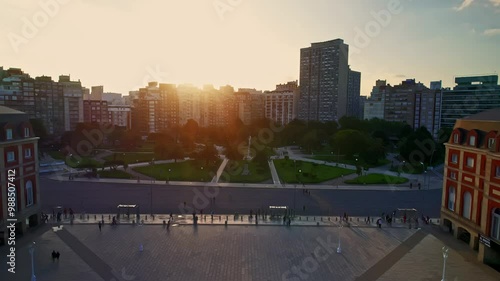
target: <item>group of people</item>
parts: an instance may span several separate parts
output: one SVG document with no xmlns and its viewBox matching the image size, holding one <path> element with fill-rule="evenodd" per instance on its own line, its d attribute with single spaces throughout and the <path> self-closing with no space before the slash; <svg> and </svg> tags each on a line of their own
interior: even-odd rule
<svg viewBox="0 0 500 281">
<path fill-rule="evenodd" d="M 59 261 L 60 253 L 55 251 L 54 249 L 51 255 L 52 257 L 52 261 L 54 262 L 57 258 L 57 261 Z"/>
<path fill-rule="evenodd" d="M 301 190 L 303 191 L 303 194 L 310 195 L 310 193 L 311 195 L 310 190 L 306 189 Z"/>
</svg>

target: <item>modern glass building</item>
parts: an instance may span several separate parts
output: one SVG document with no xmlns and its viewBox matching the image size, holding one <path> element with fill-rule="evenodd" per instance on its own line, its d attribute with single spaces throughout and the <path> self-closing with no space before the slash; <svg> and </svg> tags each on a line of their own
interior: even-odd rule
<svg viewBox="0 0 500 281">
<path fill-rule="evenodd" d="M 488 76 L 458 77 L 455 80 L 456 85 L 453 89 L 443 90 L 440 114 L 440 128 L 453 128 L 456 120 L 461 119 L 467 116 L 476 114 L 492 108 L 500 108 L 500 87 L 498 84 L 498 75 L 492 75 Z"/>
</svg>

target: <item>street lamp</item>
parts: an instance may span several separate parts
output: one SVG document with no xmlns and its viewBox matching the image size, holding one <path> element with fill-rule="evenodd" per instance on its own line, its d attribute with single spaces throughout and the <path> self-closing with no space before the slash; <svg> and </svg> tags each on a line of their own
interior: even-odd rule
<svg viewBox="0 0 500 281">
<path fill-rule="evenodd" d="M 33 243 L 29 248 L 29 252 L 31 256 L 32 270 L 32 272 L 31 281 L 36 281 L 36 279 L 34 267 L 34 260 L 35 242 L 33 242 Z"/>
<path fill-rule="evenodd" d="M 338 241 L 338 246 L 336 251 L 339 255 L 342 252 L 341 247 L 341 230 L 343 227 L 342 223 L 340 226 L 339 225 Z M 341 223 L 343 222 L 339 222 Z"/>
<path fill-rule="evenodd" d="M 443 261 L 443 270 L 442 277 L 441 281 L 445 281 L 445 272 L 446 260 L 448 257 L 448 251 L 449 249 L 445 246 L 442 247 Z"/>
<path fill-rule="evenodd" d="M 168 181 L 170 181 L 171 170 L 169 167 L 168 172 L 169 172 L 168 175 Z"/>
</svg>

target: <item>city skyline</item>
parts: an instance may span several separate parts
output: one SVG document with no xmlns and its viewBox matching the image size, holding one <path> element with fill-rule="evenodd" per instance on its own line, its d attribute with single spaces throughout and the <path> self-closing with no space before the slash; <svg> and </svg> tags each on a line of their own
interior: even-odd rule
<svg viewBox="0 0 500 281">
<path fill-rule="evenodd" d="M 491 55 L 500 41 L 500 23 L 497 18 L 500 7 L 499 0 L 453 1 L 434 2 L 426 1 L 357 1 L 334 3 L 325 1 L 312 5 L 304 1 L 275 1 L 271 3 L 260 1 L 205 1 L 196 7 L 188 3 L 160 2 L 152 1 L 147 5 L 127 1 L 100 3 L 85 1 L 48 1 L 36 3 L 3 2 L 0 32 L 4 39 L 0 44 L 3 55 L 1 59 L 3 67 L 18 67 L 35 76 L 48 75 L 54 78 L 62 74 L 71 75 L 72 79 L 81 80 L 84 86 L 104 85 L 105 91 L 125 94 L 144 86 L 150 81 L 179 84 L 190 83 L 199 86 L 206 84 L 220 86 L 228 84 L 238 88 L 255 88 L 261 90 L 272 90 L 276 84 L 299 79 L 300 49 L 307 47 L 312 43 L 342 38 L 349 47 L 349 61 L 352 67 L 362 73 L 361 95 L 368 96 L 376 80 L 382 79 L 393 85 L 408 78 L 414 78 L 426 85 L 435 80 L 443 80 L 443 87 L 454 87 L 454 77 L 497 73 L 500 58 Z M 101 25 L 103 21 L 109 21 L 110 25 Z M 407 59 L 393 59 L 396 55 Z"/>
</svg>

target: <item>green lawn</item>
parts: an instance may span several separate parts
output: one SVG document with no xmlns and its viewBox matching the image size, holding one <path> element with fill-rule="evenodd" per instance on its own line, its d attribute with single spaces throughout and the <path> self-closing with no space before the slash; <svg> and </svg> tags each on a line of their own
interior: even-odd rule
<svg viewBox="0 0 500 281">
<path fill-rule="evenodd" d="M 271 179 L 271 175 L 268 164 L 262 167 L 255 163 L 242 160 L 240 161 L 236 161 L 230 160 L 226 166 L 225 171 L 229 177 L 223 180 L 236 183 L 259 183 Z M 248 164 L 248 169 L 250 173 L 247 175 L 243 175 L 244 169 L 245 164 Z M 223 179 L 222 175 L 220 179 Z"/>
<path fill-rule="evenodd" d="M 279 159 L 274 161 L 275 166 L 281 180 L 285 183 L 319 183 L 336 178 L 354 173 L 355 171 L 353 170 L 342 168 L 310 163 L 311 162 L 296 161 L 296 164 L 293 160 Z M 299 176 L 299 168 L 301 172 Z"/>
<path fill-rule="evenodd" d="M 350 165 L 356 166 L 356 162 L 355 160 L 351 160 L 343 159 L 345 157 L 341 154 L 339 158 L 335 155 L 314 155 L 310 157 L 309 158 L 322 161 L 333 162 Z M 371 168 L 383 166 L 390 163 L 391 162 L 387 159 L 380 159 L 376 165 L 370 164 L 362 164 L 363 167 Z"/>
<path fill-rule="evenodd" d="M 176 163 L 158 164 L 133 168 L 135 171 L 156 179 L 157 180 L 184 181 L 199 181 L 210 182 L 215 174 L 221 162 L 220 160 L 210 166 L 205 165 L 205 161 L 190 160 Z"/>
<path fill-rule="evenodd" d="M 63 152 L 59 151 L 51 151 L 47 153 L 54 159 L 59 160 L 65 160 L 65 156 Z"/>
<path fill-rule="evenodd" d="M 96 160 L 90 157 L 68 157 L 70 158 L 66 159 L 66 164 L 71 167 L 73 168 L 77 168 L 88 167 L 88 165 L 93 165 L 97 168 L 103 167 L 102 166 L 102 164 Z"/>
<path fill-rule="evenodd" d="M 362 176 L 360 176 L 354 179 L 344 181 L 346 182 L 344 183 L 351 184 L 400 184 L 408 182 L 408 179 L 403 177 L 390 176 L 390 175 L 379 174 L 373 173 L 375 174 L 370 174 Z"/>
<path fill-rule="evenodd" d="M 121 160 L 128 164 L 140 162 L 151 162 L 153 158 L 155 158 L 154 154 L 151 152 L 140 153 L 138 152 L 115 152 L 114 155 L 111 155 L 104 158 L 104 160 L 109 161 L 117 160 Z M 159 160 L 161 159 L 157 159 L 155 160 Z"/>
<path fill-rule="evenodd" d="M 120 170 L 106 170 L 104 171 L 98 171 L 99 176 L 102 178 L 109 178 L 128 179 L 132 179 L 133 177 L 129 174 L 124 171 Z"/>
</svg>

